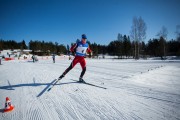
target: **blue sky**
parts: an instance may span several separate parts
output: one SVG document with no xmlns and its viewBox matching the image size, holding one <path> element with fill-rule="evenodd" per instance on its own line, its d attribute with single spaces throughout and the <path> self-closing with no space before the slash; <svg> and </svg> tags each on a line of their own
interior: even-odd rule
<svg viewBox="0 0 180 120">
<path fill-rule="evenodd" d="M 166 27 L 168 31 L 168 39 L 173 39 L 176 37 L 175 33 L 176 25 L 180 25 L 180 0 L 0 0 L 0 39 L 9 40 L 15 40 L 19 42 L 25 40 L 27 43 L 31 40 L 40 40 L 56 42 L 66 45 L 76 41 L 77 38 L 81 38 L 81 34 L 85 33 L 91 43 L 95 42 L 99 44 L 103 44 L 107 45 L 111 41 L 117 39 L 118 33 L 129 35 L 131 30 L 132 22 L 134 16 L 141 17 L 145 22 L 147 26 L 147 32 L 145 41 L 147 41 L 151 38 L 157 38 L 156 34 L 161 30 L 162 26 Z"/>
</svg>

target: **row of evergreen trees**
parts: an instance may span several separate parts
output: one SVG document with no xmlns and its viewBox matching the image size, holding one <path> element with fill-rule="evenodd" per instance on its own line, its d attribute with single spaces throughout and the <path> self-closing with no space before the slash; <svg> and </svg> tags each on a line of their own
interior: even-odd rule
<svg viewBox="0 0 180 120">
<path fill-rule="evenodd" d="M 19 42 L 19 43 L 14 40 L 2 40 L 1 38 L 0 43 L 0 50 L 6 49 L 4 50 L 9 49 L 13 49 L 11 50 L 18 49 L 27 49 L 27 48 L 26 44 L 24 40 L 21 42 Z"/>
<path fill-rule="evenodd" d="M 55 43 L 50 42 L 38 41 L 39 40 L 33 41 L 31 40 L 29 43 L 29 49 L 34 51 L 32 52 L 36 54 L 41 53 L 38 55 L 44 55 L 55 54 L 59 54 L 57 55 L 62 54 L 66 54 L 67 50 L 65 46 L 62 44 L 59 45 L 56 41 Z"/>
<path fill-rule="evenodd" d="M 134 57 L 135 55 L 135 45 L 138 44 L 133 41 L 131 41 L 129 36 L 125 35 L 118 34 L 118 36 L 117 40 L 112 41 L 107 45 L 102 45 L 94 43 L 87 42 L 90 44 L 90 48 L 92 49 L 93 53 L 94 56 L 98 56 L 98 54 L 102 54 L 102 55 L 106 54 L 119 56 L 117 57 L 120 58 L 125 58 Z M 149 56 L 162 57 L 171 55 L 180 56 L 180 40 L 174 40 L 164 41 L 166 40 L 162 37 L 158 38 L 160 39 L 150 39 L 146 44 L 142 41 L 138 43 L 140 48 L 139 51 L 140 57 L 145 57 Z M 62 44 L 59 45 L 57 42 L 53 43 L 54 42 L 48 42 L 35 40 L 35 41 L 32 40 L 30 41 L 28 47 L 26 44 L 24 40 L 21 42 L 17 42 L 14 40 L 2 40 L 1 38 L 0 43 L 0 50 L 7 49 L 21 49 L 21 50 L 25 49 L 29 49 L 36 53 L 37 52 L 41 52 L 41 55 L 44 55 L 48 53 L 63 54 L 67 54 L 69 46 L 67 48 Z"/>
<path fill-rule="evenodd" d="M 57 42 L 53 43 L 51 42 L 37 41 L 39 40 L 32 41 L 32 40 L 30 41 L 28 47 L 26 44 L 24 40 L 21 42 L 17 42 L 14 40 L 2 40 L 1 38 L 0 43 L 0 50 L 7 49 L 12 49 L 10 50 L 18 49 L 25 50 L 23 49 L 28 49 L 32 50 L 33 54 L 44 55 L 48 55 L 52 53 L 59 54 L 63 54 L 67 52 L 65 51 L 67 51 L 65 46 L 61 44 L 60 46 Z"/>
<path fill-rule="evenodd" d="M 149 57 L 161 57 L 162 59 L 167 56 L 180 56 L 180 39 L 174 40 L 173 39 L 168 41 L 167 41 L 162 37 L 158 38 L 160 39 L 151 39 L 146 43 L 142 41 L 138 43 L 139 45 L 139 53 L 140 57 L 146 58 Z M 119 57 L 117 58 L 128 58 L 132 57 L 135 58 L 135 46 L 137 43 L 133 41 L 131 41 L 129 36 L 123 35 L 125 36 L 119 35 L 122 37 L 118 37 L 118 40 L 111 41 L 107 46 L 103 45 L 98 45 L 95 43 L 91 44 L 91 48 L 93 49 L 94 55 L 103 54 L 115 55 Z"/>
</svg>

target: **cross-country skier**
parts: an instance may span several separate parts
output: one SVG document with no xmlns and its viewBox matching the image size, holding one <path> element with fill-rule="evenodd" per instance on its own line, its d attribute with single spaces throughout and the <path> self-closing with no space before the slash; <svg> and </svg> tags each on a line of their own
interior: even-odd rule
<svg viewBox="0 0 180 120">
<path fill-rule="evenodd" d="M 86 62 L 84 57 L 86 56 L 86 52 L 90 53 L 90 55 L 92 51 L 91 50 L 89 47 L 88 43 L 86 43 L 87 38 L 85 34 L 82 34 L 82 38 L 81 41 L 77 41 L 77 43 L 73 45 L 70 49 L 71 52 L 75 52 L 75 57 L 70 65 L 63 73 L 59 78 L 60 79 L 61 79 L 74 67 L 77 63 L 81 63 L 80 64 L 82 68 L 82 71 L 79 78 L 79 82 L 85 82 L 83 79 L 83 77 L 86 71 Z"/>
</svg>

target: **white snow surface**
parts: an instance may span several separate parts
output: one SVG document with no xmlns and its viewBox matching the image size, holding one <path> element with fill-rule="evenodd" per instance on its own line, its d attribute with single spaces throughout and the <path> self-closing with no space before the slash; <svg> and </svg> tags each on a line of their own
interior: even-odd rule
<svg viewBox="0 0 180 120">
<path fill-rule="evenodd" d="M 47 90 L 53 80 L 59 77 L 70 64 L 72 61 L 65 57 L 56 57 L 56 63 L 53 63 L 52 59 L 50 56 L 49 59 L 43 59 L 39 58 L 39 61 L 34 63 L 30 60 L 22 60 L 2 61 L 2 65 L 0 65 L 0 120 L 180 120 L 180 60 L 171 61 L 167 60 L 163 61 L 159 60 L 129 60 L 95 59 L 86 59 L 87 65 L 87 70 L 84 79 L 87 82 L 99 86 L 105 87 L 108 89 L 105 89 L 76 82 L 78 79 L 81 72 L 81 66 L 78 64 L 56 85 L 48 92 Z M 3 111 L 6 97 L 10 97 L 11 103 L 16 107 L 13 111 L 5 113 Z"/>
</svg>

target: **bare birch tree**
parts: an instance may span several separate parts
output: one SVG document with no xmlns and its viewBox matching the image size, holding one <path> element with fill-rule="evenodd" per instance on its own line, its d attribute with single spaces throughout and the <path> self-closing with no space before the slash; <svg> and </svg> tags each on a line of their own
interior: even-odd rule
<svg viewBox="0 0 180 120">
<path fill-rule="evenodd" d="M 176 27 L 176 31 L 175 34 L 176 32 L 176 37 L 178 38 L 176 38 L 180 43 L 180 25 L 177 25 Z"/>
<path fill-rule="evenodd" d="M 146 32 L 147 28 L 146 24 L 142 18 L 140 16 L 139 18 L 135 17 L 133 19 L 133 23 L 131 28 L 130 35 L 131 39 L 133 40 L 135 44 L 134 55 L 135 59 L 139 59 L 140 44 L 140 42 L 144 41 L 144 40 L 146 37 Z"/>
<path fill-rule="evenodd" d="M 164 46 L 163 49 L 164 53 L 164 57 L 166 57 L 166 43 L 168 32 L 167 28 L 164 26 L 162 26 L 161 30 L 157 33 L 157 37 L 158 35 L 160 39 L 162 36 L 164 38 L 163 45 Z"/>
</svg>

